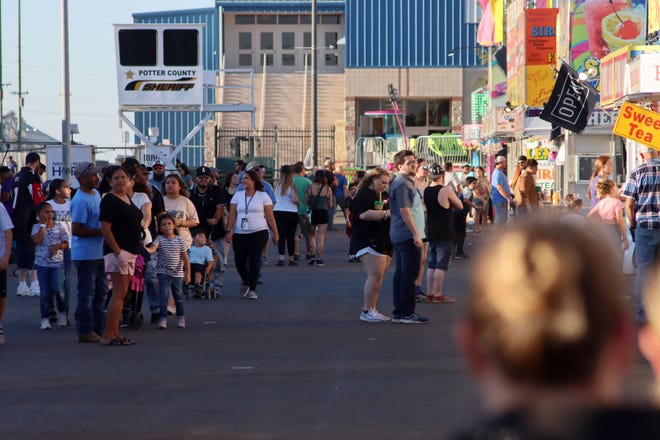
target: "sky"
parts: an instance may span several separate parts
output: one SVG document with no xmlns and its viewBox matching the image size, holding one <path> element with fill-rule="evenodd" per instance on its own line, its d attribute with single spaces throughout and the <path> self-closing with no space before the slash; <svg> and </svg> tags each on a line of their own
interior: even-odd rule
<svg viewBox="0 0 660 440">
<path fill-rule="evenodd" d="M 215 0 L 68 0 L 70 93 L 71 122 L 78 124 L 79 134 L 73 135 L 75 142 L 107 147 L 125 146 L 123 132 L 131 130 L 126 126 L 121 129 L 118 114 L 115 51 L 113 24 L 133 24 L 132 13 L 204 8 L 214 7 Z M 21 0 L 21 42 L 22 88 L 24 95 L 23 120 L 57 139 L 61 139 L 62 109 L 62 0 Z M 18 27 L 18 0 L 0 0 L 2 17 L 0 32 L 2 40 L 2 83 L 4 87 L 3 112 L 17 111 L 18 105 Z M 130 142 L 134 139 L 131 131 Z"/>
</svg>

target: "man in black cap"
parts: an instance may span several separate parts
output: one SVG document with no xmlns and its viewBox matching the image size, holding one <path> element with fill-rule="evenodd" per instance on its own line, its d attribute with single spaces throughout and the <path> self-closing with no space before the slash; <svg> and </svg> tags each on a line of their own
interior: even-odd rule
<svg viewBox="0 0 660 440">
<path fill-rule="evenodd" d="M 214 277 L 214 284 L 217 292 L 222 285 L 222 279 L 221 275 L 224 263 L 223 259 L 224 255 L 225 238 L 226 232 L 223 223 L 223 216 L 226 203 L 226 199 L 224 193 L 220 187 L 211 184 L 212 176 L 211 168 L 204 166 L 199 166 L 196 171 L 195 184 L 191 192 L 190 199 L 195 207 L 199 218 L 199 228 L 205 232 L 208 239 L 213 241 L 214 246 L 214 250 L 219 257 L 215 270 Z"/>
<path fill-rule="evenodd" d="M 23 296 L 40 296 L 39 282 L 36 278 L 36 273 L 33 269 L 34 263 L 34 245 L 31 239 L 31 229 L 36 220 L 36 206 L 45 200 L 42 183 L 38 173 L 40 168 L 40 155 L 34 152 L 29 152 L 26 157 L 26 165 L 14 177 L 12 186 L 13 190 L 13 200 L 12 219 L 15 226 L 14 231 L 14 240 L 16 244 L 17 271 L 19 278 L 19 284 L 16 295 Z M 27 284 L 27 271 L 32 271 L 30 288 Z"/>
</svg>

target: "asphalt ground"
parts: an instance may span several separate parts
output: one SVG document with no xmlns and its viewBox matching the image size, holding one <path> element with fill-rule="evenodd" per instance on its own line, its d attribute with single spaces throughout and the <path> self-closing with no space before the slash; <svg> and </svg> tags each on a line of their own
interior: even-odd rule
<svg viewBox="0 0 660 440">
<path fill-rule="evenodd" d="M 348 239 L 342 231 L 329 232 L 323 266 L 276 267 L 276 249 L 270 244 L 269 265 L 263 269 L 264 284 L 258 287 L 259 300 L 239 298 L 239 278 L 233 266 L 226 269 L 222 299 L 213 301 L 189 299 L 185 302 L 187 329 L 177 329 L 172 317 L 165 332 L 150 324 L 137 331 L 122 331 L 137 342 L 135 346 L 115 347 L 77 343 L 75 328 L 54 328 L 45 332 L 40 330 L 38 298 L 15 296 L 17 278 L 8 278 L 8 305 L 3 322 L 7 341 L 0 352 L 0 439 L 27 438 L 96 438 L 340 439 L 430 439 L 474 423 L 482 414 L 476 386 L 466 372 L 452 337 L 452 326 L 465 300 L 465 284 L 473 274 L 469 260 L 454 261 L 445 281 L 446 293 L 457 298 L 456 304 L 418 304 L 417 311 L 432 320 L 426 325 L 370 324 L 359 321 L 364 274 L 360 263 L 346 263 Z M 634 391 L 647 389 L 651 375 L 648 365 L 638 361 L 630 384 Z M 379 301 L 379 311 L 391 314 L 393 263 L 387 274 Z M 466 253 L 477 247 L 480 237 L 469 234 Z"/>
</svg>

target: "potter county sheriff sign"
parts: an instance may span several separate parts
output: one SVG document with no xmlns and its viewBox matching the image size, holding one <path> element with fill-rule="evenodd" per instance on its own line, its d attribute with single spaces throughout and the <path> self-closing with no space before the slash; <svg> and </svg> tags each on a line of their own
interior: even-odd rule
<svg viewBox="0 0 660 440">
<path fill-rule="evenodd" d="M 620 110 L 614 129 L 614 134 L 647 145 L 656 149 L 660 150 L 660 114 L 639 106 L 634 105 L 629 103 L 625 103 Z"/>
</svg>

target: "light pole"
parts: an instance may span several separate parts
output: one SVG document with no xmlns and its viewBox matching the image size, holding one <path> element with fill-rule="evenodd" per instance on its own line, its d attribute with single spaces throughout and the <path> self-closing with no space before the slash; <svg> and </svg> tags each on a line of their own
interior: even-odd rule
<svg viewBox="0 0 660 440">
<path fill-rule="evenodd" d="M 69 183 L 71 180 L 71 169 L 72 165 L 71 154 L 72 132 L 73 127 L 70 121 L 70 91 L 69 68 L 69 54 L 68 31 L 68 0 L 62 0 L 61 6 L 62 34 L 62 129 L 62 150 L 63 172 L 63 179 Z M 74 132 L 78 133 L 78 128 L 76 123 Z"/>
<path fill-rule="evenodd" d="M 313 165 L 315 168 L 318 164 L 318 129 L 317 124 L 318 120 L 317 115 L 317 47 L 317 0 L 312 0 L 312 5 L 311 18 L 312 24 L 311 47 L 311 65 L 312 87 L 312 109 L 311 132 L 311 138 L 313 150 Z"/>
</svg>

